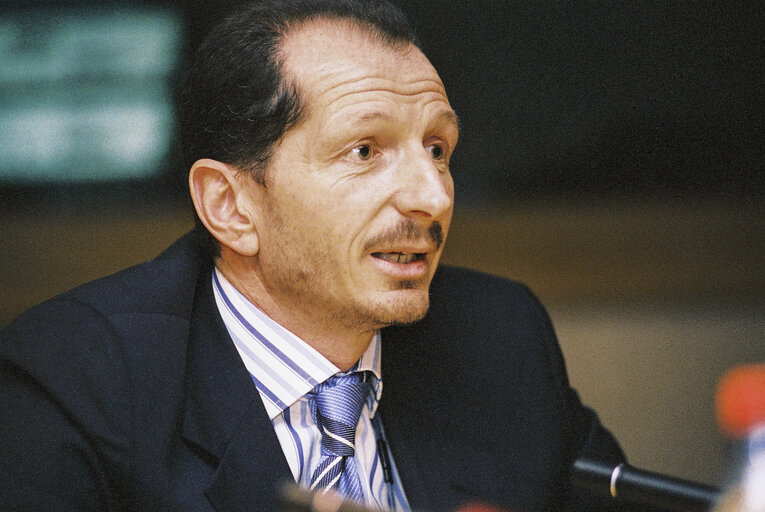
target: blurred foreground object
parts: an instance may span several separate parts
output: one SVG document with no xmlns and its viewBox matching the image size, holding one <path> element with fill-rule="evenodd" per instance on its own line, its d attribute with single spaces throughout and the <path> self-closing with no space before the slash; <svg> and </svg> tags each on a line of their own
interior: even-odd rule
<svg viewBox="0 0 765 512">
<path fill-rule="evenodd" d="M 316 492 L 311 491 L 298 485 L 293 482 L 287 482 L 282 485 L 277 496 L 278 512 L 371 512 L 371 510 L 363 505 L 355 502 L 344 501 L 340 494 L 330 490 L 326 491 Z"/>
<path fill-rule="evenodd" d="M 374 510 L 357 503 L 345 501 L 339 494 L 332 491 L 322 492 L 314 492 L 299 486 L 292 482 L 287 482 L 282 487 L 278 495 L 278 504 L 277 511 L 282 512 L 375 512 Z M 476 503 L 462 506 L 454 512 L 510 512 L 486 505 Z"/>
<path fill-rule="evenodd" d="M 716 396 L 716 406 L 718 422 L 722 431 L 734 439 L 744 439 L 746 457 L 740 480 L 727 494 L 714 511 L 719 512 L 765 512 L 765 363 L 736 367 L 725 374 L 718 385 Z"/>
</svg>

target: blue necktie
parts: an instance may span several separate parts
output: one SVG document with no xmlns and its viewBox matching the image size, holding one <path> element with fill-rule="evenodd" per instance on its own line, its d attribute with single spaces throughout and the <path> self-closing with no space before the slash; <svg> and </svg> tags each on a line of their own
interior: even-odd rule
<svg viewBox="0 0 765 512">
<path fill-rule="evenodd" d="M 355 452 L 355 432 L 361 412 L 370 390 L 370 386 L 366 379 L 366 372 L 357 372 L 349 375 L 335 375 L 316 387 L 310 394 L 315 403 L 317 424 L 322 433 L 321 448 L 322 457 L 311 478 L 310 489 L 334 489 L 348 499 L 362 502 L 364 497 L 353 457 Z"/>
</svg>

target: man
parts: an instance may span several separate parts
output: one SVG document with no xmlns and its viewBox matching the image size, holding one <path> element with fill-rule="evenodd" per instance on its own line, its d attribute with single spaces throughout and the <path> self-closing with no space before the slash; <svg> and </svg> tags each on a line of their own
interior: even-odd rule
<svg viewBox="0 0 765 512">
<path fill-rule="evenodd" d="M 437 73 L 419 49 L 403 15 L 383 1 L 301 1 L 267 2 L 241 9 L 212 31 L 191 67 L 183 100 L 182 138 L 189 163 L 189 185 L 200 226 L 155 260 L 74 290 L 29 311 L 3 333 L 0 343 L 2 415 L 0 450 L 0 502 L 12 510 L 270 510 L 278 484 L 290 479 L 318 491 L 330 488 L 373 507 L 403 510 L 451 510 L 465 502 L 485 501 L 515 510 L 586 510 L 585 498 L 569 489 L 567 476 L 574 458 L 584 453 L 620 461 L 619 447 L 569 388 L 559 348 L 544 311 L 524 286 L 468 271 L 437 267 L 451 220 L 454 192 L 448 164 L 458 139 L 458 123 Z"/>
</svg>

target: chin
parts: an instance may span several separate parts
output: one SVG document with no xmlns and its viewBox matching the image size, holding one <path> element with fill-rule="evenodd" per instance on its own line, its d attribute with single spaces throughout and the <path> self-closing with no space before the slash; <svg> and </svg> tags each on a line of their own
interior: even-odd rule
<svg viewBox="0 0 765 512">
<path fill-rule="evenodd" d="M 408 324 L 421 320 L 427 313 L 429 306 L 429 294 L 427 290 L 423 290 L 416 284 L 408 288 L 403 286 L 399 291 L 395 292 L 396 297 L 380 305 L 375 309 L 374 313 L 381 327 L 403 324 Z"/>
</svg>

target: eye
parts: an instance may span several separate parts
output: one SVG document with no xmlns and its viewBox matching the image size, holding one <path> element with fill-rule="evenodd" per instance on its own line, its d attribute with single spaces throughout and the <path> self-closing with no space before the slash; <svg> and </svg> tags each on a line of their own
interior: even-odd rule
<svg viewBox="0 0 765 512">
<path fill-rule="evenodd" d="M 371 146 L 367 144 L 363 144 L 353 148 L 351 153 L 353 154 L 363 161 L 368 160 L 372 156 L 373 152 Z"/>
<path fill-rule="evenodd" d="M 439 144 L 434 144 L 427 147 L 431 155 L 434 160 L 442 160 L 445 155 L 445 151 L 443 146 Z"/>
</svg>

